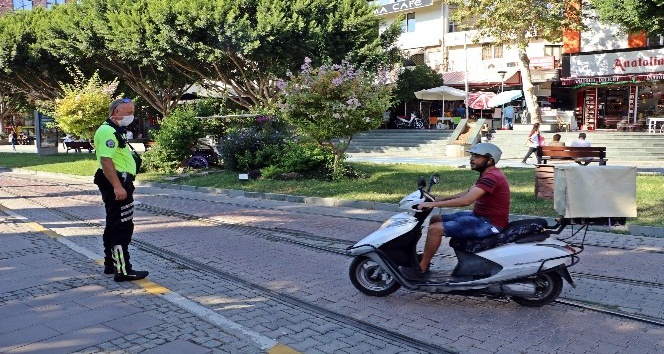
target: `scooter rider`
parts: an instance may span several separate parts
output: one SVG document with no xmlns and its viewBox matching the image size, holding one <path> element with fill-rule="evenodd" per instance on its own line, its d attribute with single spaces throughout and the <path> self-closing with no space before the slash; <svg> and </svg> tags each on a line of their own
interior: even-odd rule
<svg viewBox="0 0 664 354">
<path fill-rule="evenodd" d="M 424 202 L 418 205 L 418 209 L 440 207 L 465 207 L 474 203 L 473 211 L 462 211 L 450 214 L 431 216 L 426 241 L 420 265 L 420 271 L 424 273 L 428 272 L 431 259 L 440 246 L 443 236 L 466 238 L 484 238 L 500 232 L 506 227 L 509 221 L 510 193 L 509 183 L 501 170 L 496 167 L 500 159 L 502 152 L 496 145 L 489 143 L 480 143 L 469 149 L 471 169 L 479 172 L 480 176 L 474 185 L 467 191 L 443 198 L 438 198 L 433 202 Z"/>
<path fill-rule="evenodd" d="M 116 99 L 109 105 L 109 117 L 97 130 L 94 137 L 95 148 L 99 167 L 95 175 L 94 181 L 101 192 L 106 211 L 106 224 L 103 235 L 105 274 L 114 274 L 114 280 L 118 282 L 142 279 L 148 275 L 147 271 L 133 271 L 129 258 L 128 246 L 132 237 L 134 226 L 133 222 L 134 202 L 133 197 L 134 187 L 133 183 L 136 173 L 136 165 L 126 141 L 126 126 L 133 122 L 134 104 L 130 99 Z"/>
</svg>

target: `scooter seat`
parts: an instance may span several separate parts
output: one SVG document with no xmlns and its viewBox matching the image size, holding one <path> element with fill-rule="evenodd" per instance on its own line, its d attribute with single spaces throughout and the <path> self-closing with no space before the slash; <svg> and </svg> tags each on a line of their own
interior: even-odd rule
<svg viewBox="0 0 664 354">
<path fill-rule="evenodd" d="M 520 242 L 520 243 L 541 241 L 549 237 L 542 232 L 549 225 L 545 219 L 538 218 L 532 219 L 519 220 L 509 223 L 507 227 L 500 233 L 490 237 L 482 239 L 466 239 L 450 238 L 450 246 L 455 249 L 471 253 L 476 253 L 502 245 L 514 242 Z"/>
</svg>

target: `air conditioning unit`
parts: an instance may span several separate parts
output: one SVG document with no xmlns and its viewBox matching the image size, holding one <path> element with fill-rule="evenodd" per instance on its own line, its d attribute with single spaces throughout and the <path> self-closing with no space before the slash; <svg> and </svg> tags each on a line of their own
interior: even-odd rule
<svg viewBox="0 0 664 354">
<path fill-rule="evenodd" d="M 518 67 L 518 62 L 507 62 L 506 65 L 506 67 L 510 67 L 510 68 L 514 67 Z"/>
</svg>

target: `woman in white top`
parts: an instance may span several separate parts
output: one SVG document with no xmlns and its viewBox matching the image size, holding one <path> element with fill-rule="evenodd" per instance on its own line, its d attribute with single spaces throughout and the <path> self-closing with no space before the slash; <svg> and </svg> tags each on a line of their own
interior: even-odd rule
<svg viewBox="0 0 664 354">
<path fill-rule="evenodd" d="M 527 160 L 533 152 L 535 152 L 538 164 L 542 163 L 541 162 L 541 157 L 537 152 L 537 147 L 540 146 L 541 136 L 540 137 L 539 123 L 535 123 L 527 139 L 523 144 L 529 146 L 529 149 L 522 161 L 522 163 L 527 164 Z"/>
</svg>

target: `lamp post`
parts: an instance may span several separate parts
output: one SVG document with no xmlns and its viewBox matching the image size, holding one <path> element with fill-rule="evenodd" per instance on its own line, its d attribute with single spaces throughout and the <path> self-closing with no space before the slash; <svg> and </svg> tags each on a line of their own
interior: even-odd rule
<svg viewBox="0 0 664 354">
<path fill-rule="evenodd" d="M 507 71 L 501 70 L 497 72 L 500 76 L 501 80 L 501 93 L 504 92 L 504 79 L 506 72 Z M 501 107 L 501 128 L 504 127 L 504 104 L 502 104 Z"/>
</svg>

